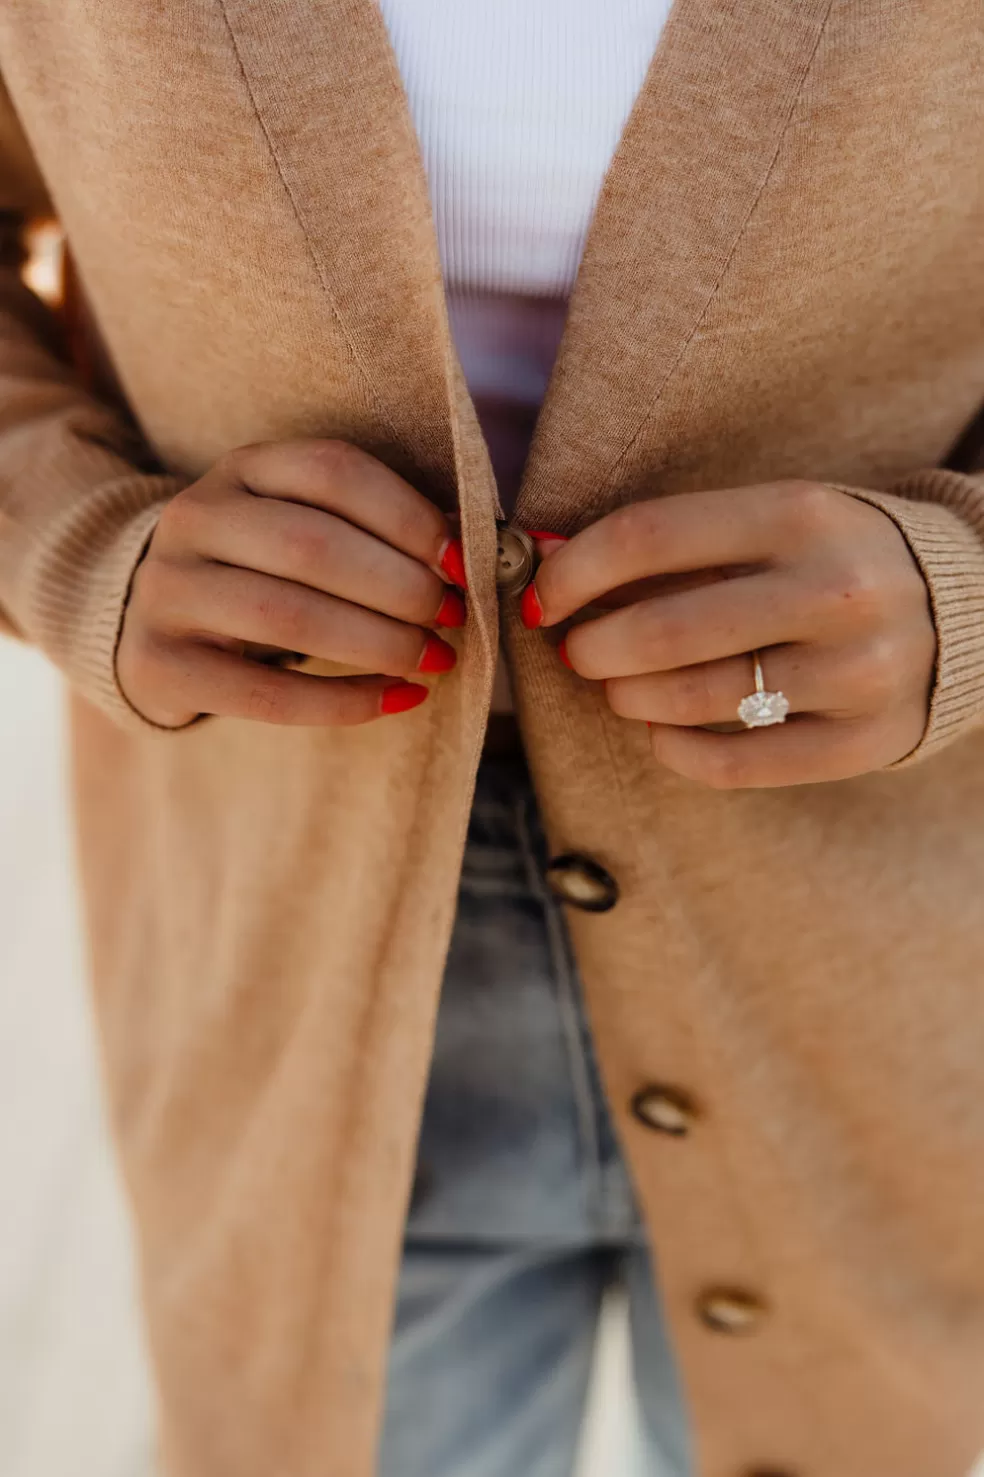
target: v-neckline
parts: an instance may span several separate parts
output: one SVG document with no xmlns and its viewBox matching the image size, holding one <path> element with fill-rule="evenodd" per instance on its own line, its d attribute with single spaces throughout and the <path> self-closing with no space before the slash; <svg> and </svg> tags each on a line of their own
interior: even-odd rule
<svg viewBox="0 0 984 1477">
<path fill-rule="evenodd" d="M 567 320 L 513 514 L 519 523 L 570 530 L 618 499 L 617 469 L 658 415 L 660 393 L 696 332 L 773 167 L 834 0 L 675 0 L 603 182 L 572 293 Z M 448 497 L 462 490 L 462 515 L 474 528 L 493 511 L 487 455 L 451 334 L 430 194 L 406 89 L 379 0 L 219 0 L 235 40 L 238 60 L 334 316 L 343 328 L 370 406 L 412 461 L 420 462 Z M 484 486 L 484 513 L 463 507 L 474 485 Z"/>
</svg>

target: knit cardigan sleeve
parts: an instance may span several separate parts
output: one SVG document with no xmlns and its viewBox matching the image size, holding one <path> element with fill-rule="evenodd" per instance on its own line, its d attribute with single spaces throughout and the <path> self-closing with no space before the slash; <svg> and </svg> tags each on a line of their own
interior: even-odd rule
<svg viewBox="0 0 984 1477">
<path fill-rule="evenodd" d="M 77 690 L 125 727 L 165 733 L 145 720 L 128 704 L 115 675 L 115 654 L 131 579 L 164 505 L 179 488 L 177 480 L 157 470 L 145 446 L 117 414 L 85 393 L 65 359 L 55 318 L 21 282 L 19 245 L 24 217 L 45 212 L 45 191 L 5 92 L 0 85 L 0 633 L 31 642 L 45 652 Z"/>
<path fill-rule="evenodd" d="M 907 767 L 930 756 L 984 722 L 984 455 L 978 437 L 965 471 L 930 469 L 911 474 L 887 491 L 876 492 L 843 485 L 839 489 L 882 510 L 897 525 L 927 583 L 937 635 L 937 659 L 928 721 L 921 741 L 914 750 L 891 768 Z"/>
</svg>

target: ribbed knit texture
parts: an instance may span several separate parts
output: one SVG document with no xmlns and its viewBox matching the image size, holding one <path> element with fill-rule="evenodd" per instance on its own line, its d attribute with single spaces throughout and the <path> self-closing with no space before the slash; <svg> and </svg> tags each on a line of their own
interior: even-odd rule
<svg viewBox="0 0 984 1477">
<path fill-rule="evenodd" d="M 905 767 L 930 755 L 970 727 L 980 724 L 984 681 L 984 648 L 981 637 L 984 626 L 984 478 L 934 468 L 911 476 L 884 493 L 847 487 L 840 489 L 878 508 L 891 517 L 906 540 L 924 576 L 930 595 L 938 643 L 936 676 L 927 726 L 919 746 L 892 768 Z"/>
<path fill-rule="evenodd" d="M 567 305 L 600 189 L 666 19 L 671 0 L 432 0 L 381 0 L 421 147 L 434 215 L 455 343 L 488 445 L 504 509 L 511 510 L 563 330 Z"/>
<path fill-rule="evenodd" d="M 5 420 L 0 458 L 0 629 L 32 640 L 58 665 L 74 686 L 121 725 L 149 733 L 168 731 L 146 721 L 128 702 L 115 676 L 115 656 L 127 594 L 135 567 L 166 502 L 182 484 L 176 477 L 138 470 L 134 463 L 146 459 L 146 449 L 107 407 L 80 393 L 68 372 L 31 330 L 51 331 L 36 303 L 8 270 L 0 276 L 0 402 Z"/>
<path fill-rule="evenodd" d="M 445 278 L 451 290 L 565 297 L 570 293 L 601 183 L 669 12 L 671 0 L 381 0 L 421 145 L 432 199 Z"/>
</svg>

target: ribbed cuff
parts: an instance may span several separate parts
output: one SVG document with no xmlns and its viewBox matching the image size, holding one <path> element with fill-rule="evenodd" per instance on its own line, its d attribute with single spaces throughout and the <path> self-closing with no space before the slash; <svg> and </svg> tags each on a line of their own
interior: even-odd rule
<svg viewBox="0 0 984 1477">
<path fill-rule="evenodd" d="M 936 670 L 927 727 L 917 747 L 889 768 L 906 767 L 927 758 L 984 721 L 984 479 L 944 470 L 920 472 L 882 493 L 842 485 L 838 489 L 881 510 L 897 524 L 928 586 L 938 643 Z"/>
<path fill-rule="evenodd" d="M 35 547 L 28 609 L 23 616 L 24 633 L 53 660 L 73 687 L 124 729 L 162 735 L 178 731 L 148 721 L 131 706 L 121 688 L 116 673 L 116 653 L 132 579 L 163 509 L 182 485 L 170 476 L 133 473 L 116 478 L 77 508 L 68 509 L 62 528 L 47 528 L 43 547 Z"/>
</svg>

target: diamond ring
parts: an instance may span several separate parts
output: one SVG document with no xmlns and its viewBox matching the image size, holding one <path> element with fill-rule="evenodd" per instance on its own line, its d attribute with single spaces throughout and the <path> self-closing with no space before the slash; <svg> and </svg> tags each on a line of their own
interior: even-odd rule
<svg viewBox="0 0 984 1477">
<path fill-rule="evenodd" d="M 755 691 L 742 699 L 738 707 L 738 716 L 747 728 L 765 727 L 785 722 L 790 709 L 789 701 L 781 691 L 772 692 L 766 691 L 761 661 L 757 650 L 751 653 L 753 659 L 755 680 Z"/>
</svg>

